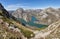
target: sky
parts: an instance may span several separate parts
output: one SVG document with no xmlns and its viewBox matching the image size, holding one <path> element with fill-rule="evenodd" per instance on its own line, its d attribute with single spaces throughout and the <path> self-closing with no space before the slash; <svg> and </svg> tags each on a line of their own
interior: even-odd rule
<svg viewBox="0 0 60 39">
<path fill-rule="evenodd" d="M 10 10 L 15 10 L 19 8 L 30 9 L 38 9 L 42 8 L 40 9 L 45 8 L 52 7 L 56 8 L 60 8 L 60 0 L 0 0 L 0 4 L 1 2 L 2 4 L 5 8 L 5 9 Z"/>
</svg>

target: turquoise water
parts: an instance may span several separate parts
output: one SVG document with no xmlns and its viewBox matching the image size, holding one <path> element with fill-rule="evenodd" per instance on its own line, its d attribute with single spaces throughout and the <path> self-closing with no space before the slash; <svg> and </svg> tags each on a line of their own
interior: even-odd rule
<svg viewBox="0 0 60 39">
<path fill-rule="evenodd" d="M 38 20 L 33 16 L 31 16 L 31 21 L 29 22 L 33 22 Z"/>
<path fill-rule="evenodd" d="M 34 26 L 40 28 L 47 27 L 48 25 L 41 24 L 37 24 L 31 21 L 36 21 L 34 19 L 29 22 L 26 22 L 24 19 L 20 18 L 18 19 L 16 20 L 18 20 L 22 23 L 27 24 L 31 26 Z"/>
</svg>

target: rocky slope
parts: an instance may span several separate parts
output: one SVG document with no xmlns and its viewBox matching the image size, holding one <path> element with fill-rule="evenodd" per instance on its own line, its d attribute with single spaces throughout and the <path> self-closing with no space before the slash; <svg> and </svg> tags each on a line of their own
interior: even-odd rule
<svg viewBox="0 0 60 39">
<path fill-rule="evenodd" d="M 48 24 L 48 25 L 60 19 L 60 10 L 59 9 L 55 9 L 50 7 L 45 9 L 40 9 L 32 10 L 34 9 L 23 10 L 22 8 L 18 9 L 14 12 L 13 11 L 12 15 L 17 18 L 22 18 L 27 21 L 27 22 L 31 20 L 31 16 L 35 16 L 38 21 L 33 22 L 35 23 L 42 24 Z"/>
<path fill-rule="evenodd" d="M 16 18 L 16 17 L 13 16 L 2 6 L 2 4 L 0 4 L 0 39 L 28 39 L 31 38 L 35 36 L 34 32 L 35 32 L 35 30 L 33 30 L 24 26 L 23 24 L 21 24 L 21 22 L 18 21 Z M 21 13 L 24 11 L 21 11 Z M 18 10 L 20 12 L 19 9 Z M 23 14 L 24 16 L 25 14 Z M 16 13 L 17 14 L 17 12 Z M 19 17 L 20 15 L 18 17 Z M 22 16 L 24 18 L 24 17 Z M 22 9 L 23 10 L 23 9 Z"/>
<path fill-rule="evenodd" d="M 60 39 L 60 33 L 59 35 L 60 31 L 59 28 L 60 30 L 60 20 L 58 21 L 53 23 L 46 28 L 36 33 L 35 32 L 35 37 L 33 38 L 30 39 Z"/>
<path fill-rule="evenodd" d="M 46 39 L 60 39 L 60 28 L 59 26 L 56 30 L 46 37 Z"/>
<path fill-rule="evenodd" d="M 27 38 L 30 37 L 31 33 L 32 34 L 34 33 L 28 30 L 26 30 L 28 29 L 24 27 L 26 29 L 21 29 L 23 28 L 23 24 L 22 26 L 20 23 L 13 19 L 13 16 L 12 18 L 9 16 L 12 16 L 8 13 L 10 12 L 6 12 L 8 11 L 3 7 L 1 3 L 0 4 L 0 39 L 26 39 L 27 36 Z M 29 35 L 25 34 L 28 32 L 29 32 Z M 19 24 L 19 25 L 18 26 L 18 24 Z"/>
</svg>

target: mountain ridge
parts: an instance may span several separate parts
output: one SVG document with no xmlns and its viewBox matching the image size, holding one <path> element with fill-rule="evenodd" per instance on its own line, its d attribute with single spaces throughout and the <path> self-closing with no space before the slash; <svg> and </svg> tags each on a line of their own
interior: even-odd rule
<svg viewBox="0 0 60 39">
<path fill-rule="evenodd" d="M 50 7 L 45 9 L 41 9 L 31 10 L 33 9 L 27 10 L 21 10 L 21 8 L 18 12 L 17 10 L 11 14 L 13 15 L 13 16 L 17 18 L 22 18 L 26 21 L 29 22 L 31 20 L 31 16 L 35 16 L 37 19 L 38 20 L 40 21 L 35 21 L 35 23 L 42 24 L 47 24 L 48 25 L 54 22 L 55 21 L 59 20 L 60 19 L 60 15 L 59 17 L 60 13 L 59 9 L 55 9 L 51 7 Z M 16 14 L 17 11 L 18 14 Z M 23 8 L 22 7 L 22 9 L 23 9 Z M 20 11 L 20 12 L 19 13 L 19 11 Z M 21 13 L 21 11 L 22 11 L 22 12 Z M 37 11 L 38 11 L 38 12 L 37 13 Z"/>
</svg>

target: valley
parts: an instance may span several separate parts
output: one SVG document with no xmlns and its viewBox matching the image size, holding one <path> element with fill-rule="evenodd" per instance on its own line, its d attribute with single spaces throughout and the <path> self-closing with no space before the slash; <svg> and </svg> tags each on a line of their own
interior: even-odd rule
<svg viewBox="0 0 60 39">
<path fill-rule="evenodd" d="M 0 4 L 0 39 L 60 39 L 60 10 L 59 9 L 55 9 L 51 7 L 44 9 L 34 9 L 36 10 L 32 9 L 28 9 L 24 10 L 23 8 L 20 8 L 14 11 L 7 11 L 1 3 Z"/>
</svg>

